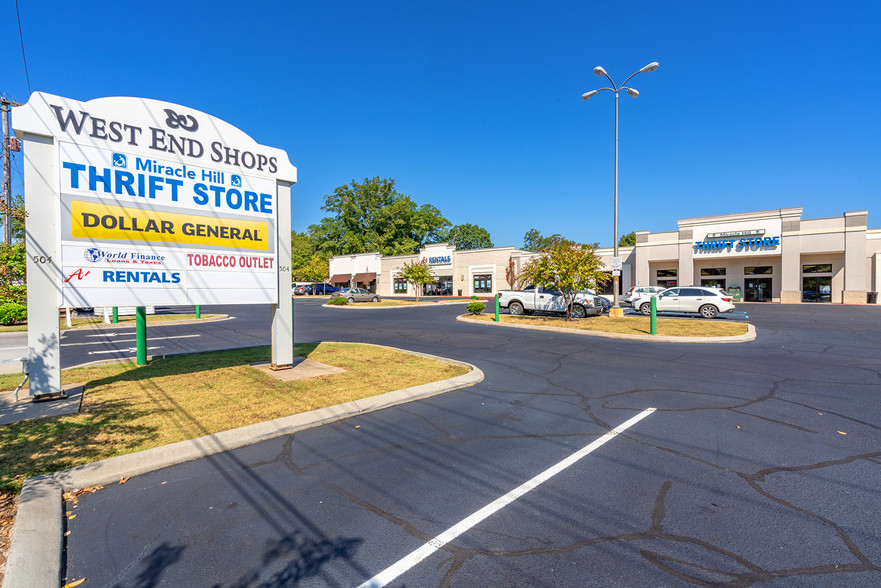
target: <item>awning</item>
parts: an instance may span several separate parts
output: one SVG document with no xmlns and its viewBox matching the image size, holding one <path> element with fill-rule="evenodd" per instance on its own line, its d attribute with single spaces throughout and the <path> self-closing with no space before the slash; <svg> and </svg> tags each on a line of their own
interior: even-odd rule
<svg viewBox="0 0 881 588">
<path fill-rule="evenodd" d="M 365 272 L 363 273 L 358 273 L 354 275 L 353 282 L 356 283 L 370 283 L 376 279 L 376 272 Z"/>
<path fill-rule="evenodd" d="M 352 274 L 336 274 L 331 276 L 328 282 L 332 284 L 343 283 L 349 283 Z"/>
</svg>

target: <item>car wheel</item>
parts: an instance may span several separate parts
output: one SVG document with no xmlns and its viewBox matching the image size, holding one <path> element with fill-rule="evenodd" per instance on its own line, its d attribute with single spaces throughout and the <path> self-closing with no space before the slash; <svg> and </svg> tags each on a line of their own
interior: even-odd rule
<svg viewBox="0 0 881 588">
<path fill-rule="evenodd" d="M 509 314 L 514 315 L 524 315 L 524 309 L 523 305 L 519 302 L 512 302 L 509 306 Z"/>
<path fill-rule="evenodd" d="M 348 297 L 348 302 L 350 303 L 354 303 L 354 298 L 350 297 L 349 299 Z"/>
<path fill-rule="evenodd" d="M 708 304 L 700 307 L 699 312 L 703 318 L 712 319 L 716 317 L 718 313 L 718 309 L 712 305 Z"/>
<path fill-rule="evenodd" d="M 585 310 L 583 306 L 579 304 L 574 304 L 571 309 L 571 317 L 580 319 L 585 317 Z"/>
<path fill-rule="evenodd" d="M 648 302 L 642 304 L 639 309 L 642 314 L 647 316 L 651 315 L 651 304 L 652 303 Z"/>
<path fill-rule="evenodd" d="M 372 298 L 372 302 L 379 302 L 379 298 L 375 296 Z"/>
</svg>

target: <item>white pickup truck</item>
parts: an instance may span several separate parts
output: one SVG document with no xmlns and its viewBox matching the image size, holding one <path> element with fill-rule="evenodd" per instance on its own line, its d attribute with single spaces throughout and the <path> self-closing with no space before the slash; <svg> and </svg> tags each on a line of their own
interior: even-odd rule
<svg viewBox="0 0 881 588">
<path fill-rule="evenodd" d="M 499 304 L 501 308 L 507 308 L 510 315 L 529 315 L 536 311 L 562 314 L 566 313 L 565 300 L 561 292 L 545 288 L 530 286 L 523 290 L 499 290 Z M 582 318 L 588 316 L 596 316 L 601 314 L 603 307 L 598 297 L 584 292 L 578 292 L 573 301 L 571 311 L 572 318 Z"/>
</svg>

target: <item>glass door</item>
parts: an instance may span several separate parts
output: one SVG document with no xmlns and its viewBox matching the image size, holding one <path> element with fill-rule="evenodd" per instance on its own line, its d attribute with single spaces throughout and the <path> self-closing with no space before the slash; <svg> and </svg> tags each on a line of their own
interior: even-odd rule
<svg viewBox="0 0 881 588">
<path fill-rule="evenodd" d="M 771 302 L 771 297 L 772 279 L 768 278 L 747 278 L 745 281 L 744 296 L 744 301 L 751 302 Z"/>
<path fill-rule="evenodd" d="M 803 277 L 803 302 L 831 302 L 831 277 Z"/>
</svg>

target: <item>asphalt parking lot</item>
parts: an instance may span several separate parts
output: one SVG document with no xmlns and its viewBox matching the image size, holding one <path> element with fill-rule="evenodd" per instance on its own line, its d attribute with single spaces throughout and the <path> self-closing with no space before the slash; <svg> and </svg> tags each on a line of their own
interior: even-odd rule
<svg viewBox="0 0 881 588">
<path fill-rule="evenodd" d="M 150 473 L 80 498 L 75 519 L 66 520 L 66 580 L 87 578 L 88 586 L 379 586 L 615 586 L 662 585 L 876 586 L 881 584 L 881 495 L 876 491 L 881 474 L 881 307 L 739 304 L 759 331 L 755 342 L 734 345 L 666 344 L 614 340 L 456 323 L 459 307 L 338 311 L 308 300 L 296 302 L 296 340 L 370 341 L 471 362 L 485 372 L 485 381 L 475 386 Z M 603 435 L 640 414 L 642 419 L 598 447 Z M 229 320 L 209 328 L 241 328 Z"/>
</svg>

